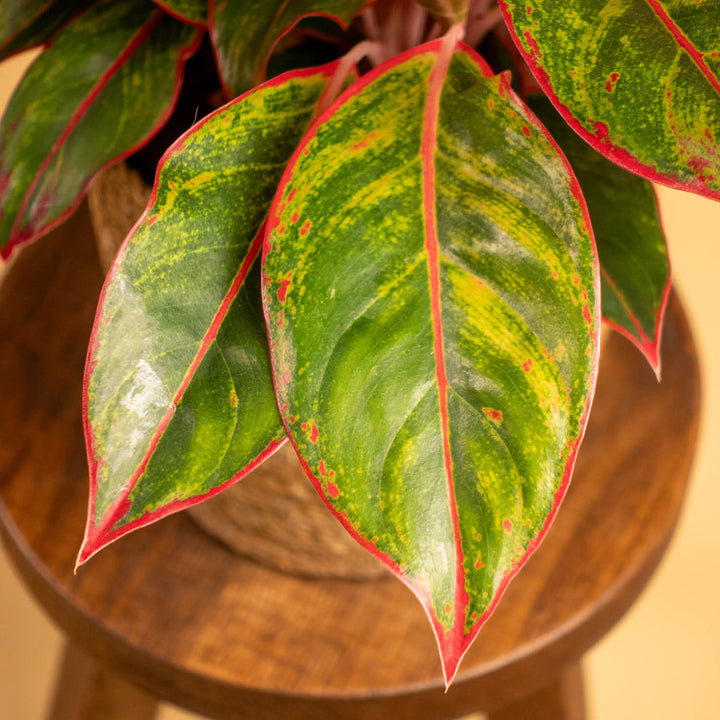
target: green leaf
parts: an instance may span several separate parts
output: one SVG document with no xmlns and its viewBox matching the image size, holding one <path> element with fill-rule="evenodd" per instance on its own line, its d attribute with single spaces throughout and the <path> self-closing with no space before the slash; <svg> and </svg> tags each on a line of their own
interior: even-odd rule
<svg viewBox="0 0 720 720">
<path fill-rule="evenodd" d="M 716 199 L 720 198 L 720 45 L 720 0 L 689 1 L 685 0 L 626 0 L 609 3 L 604 0 L 498 0 L 516 42 L 541 85 L 562 115 L 584 139 L 614 162 L 646 178 Z"/>
<path fill-rule="evenodd" d="M 229 0 L 219 0 L 211 5 L 209 27 L 222 82 L 228 97 L 232 97 L 251 88 L 264 80 L 267 61 L 278 39 L 290 30 L 301 19 L 310 16 L 323 16 L 331 19 L 345 28 L 370 0 L 295 0 L 291 3 L 281 0 L 246 0 L 242 3 Z"/>
<path fill-rule="evenodd" d="M 96 0 L 34 0 L 30 2 L 19 0 L 7 0 L 0 4 L 0 60 L 18 52 L 45 43 L 65 24 L 73 17 L 91 5 Z"/>
<path fill-rule="evenodd" d="M 152 0 L 158 5 L 164 9 L 171 15 L 184 22 L 201 27 L 207 27 L 208 17 L 208 0 Z"/>
<path fill-rule="evenodd" d="M 411 50 L 370 73 L 348 89 L 307 134 L 286 172 L 271 210 L 264 253 L 263 294 L 278 401 L 286 428 L 314 484 L 347 530 L 413 589 L 431 617 L 449 683 L 461 658 L 512 577 L 540 541 L 566 489 L 594 390 L 599 314 L 597 260 L 578 183 L 542 126 L 509 90 L 506 76 L 487 77 L 490 69 L 465 45 L 452 55 L 452 36 Z"/>
<path fill-rule="evenodd" d="M 263 222 L 283 170 L 311 120 L 317 104 L 337 64 L 289 74 L 273 80 L 204 119 L 170 148 L 162 162 L 150 206 L 121 250 L 106 283 L 92 337 L 85 384 L 86 436 L 91 477 L 91 500 L 86 536 L 79 559 L 82 563 L 103 546 L 126 533 L 216 493 L 245 475 L 283 441 L 285 435 L 276 406 L 260 297 L 259 266 Z"/>
<path fill-rule="evenodd" d="M 660 372 L 660 344 L 662 324 L 670 287 L 670 266 L 654 190 L 650 182 L 627 172 L 598 154 L 570 128 L 545 97 L 535 96 L 529 99 L 529 105 L 549 130 L 564 152 L 576 174 L 587 203 L 597 244 L 601 270 L 603 318 L 633 342 L 646 357 L 658 376 Z"/>
<path fill-rule="evenodd" d="M 469 0 L 418 0 L 418 2 L 426 8 L 435 18 L 450 25 L 457 23 L 463 22 L 466 18 L 468 12 Z"/>
<path fill-rule="evenodd" d="M 162 125 L 172 109 L 178 93 L 184 62 L 197 49 L 201 32 L 178 22 L 145 0 L 111 0 L 95 6 L 66 26 L 31 66 L 13 96 L 0 126 L 0 247 L 5 258 L 14 246 L 34 239 L 58 224 L 77 206 L 90 180 L 100 169 L 144 144 Z"/>
</svg>

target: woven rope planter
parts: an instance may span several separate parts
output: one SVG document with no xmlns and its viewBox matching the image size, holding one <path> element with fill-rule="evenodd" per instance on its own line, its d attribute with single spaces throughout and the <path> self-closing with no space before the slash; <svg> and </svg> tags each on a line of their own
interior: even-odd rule
<svg viewBox="0 0 720 720">
<path fill-rule="evenodd" d="M 329 512 L 306 477 L 289 442 L 242 481 L 211 499 L 188 509 L 189 513 L 201 527 L 238 553 L 280 570 L 304 575 L 353 579 L 362 579 L 387 574 L 382 565 L 354 542 Z M 89 206 L 103 268 L 107 272 L 120 245 L 147 205 L 151 193 L 138 174 L 122 163 L 102 173 L 93 183 L 88 192 Z"/>
</svg>

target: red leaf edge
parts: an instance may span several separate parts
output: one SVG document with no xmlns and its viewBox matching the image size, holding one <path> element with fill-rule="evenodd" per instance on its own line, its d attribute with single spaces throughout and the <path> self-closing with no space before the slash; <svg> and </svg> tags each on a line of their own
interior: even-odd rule
<svg viewBox="0 0 720 720">
<path fill-rule="evenodd" d="M 599 363 L 600 275 L 597 248 L 586 203 L 573 170 L 556 141 L 533 113 L 526 108 L 530 120 L 552 145 L 565 166 L 571 181 L 571 191 L 580 206 L 593 249 L 595 303 L 594 308 L 595 328 L 589 331 L 593 340 L 593 358 L 587 405 L 580 421 L 580 428 L 577 438 L 569 440 L 570 451 L 553 505 L 538 536 L 530 543 L 524 555 L 504 576 L 491 603 L 467 636 L 455 631 L 447 643 L 443 629 L 433 614 L 429 595 L 423 588 L 416 585 L 403 573 L 397 562 L 377 548 L 354 529 L 347 515 L 336 510 L 323 492 L 321 482 L 301 455 L 291 434 L 288 420 L 279 404 L 280 414 L 288 437 L 306 474 L 327 507 L 354 540 L 388 568 L 416 597 L 425 611 L 434 633 L 439 652 L 446 692 L 454 679 L 462 659 L 482 627 L 493 613 L 509 584 L 539 546 L 552 525 L 570 483 L 578 451 L 584 437 L 596 387 Z M 378 66 L 363 76 L 338 97 L 313 123 L 288 163 L 270 209 L 262 253 L 262 268 L 271 249 L 270 232 L 277 223 L 285 188 L 291 180 L 291 171 L 307 144 L 316 134 L 319 127 L 332 117 L 338 108 L 385 72 L 418 55 L 432 51 L 441 52 L 444 37 L 410 49 Z M 451 50 L 465 52 L 473 59 L 487 78 L 495 76 L 492 69 L 476 51 L 458 40 Z M 266 298 L 263 292 L 263 309 L 271 350 L 273 345 L 269 332 L 272 320 Z M 500 74 L 506 90 L 522 107 L 526 107 L 512 89 L 507 72 Z M 280 380 L 272 369 L 277 397 Z M 457 512 L 454 510 L 453 525 L 457 533 Z M 456 598 L 465 592 L 464 587 L 456 591 Z"/>
<path fill-rule="evenodd" d="M 688 191 L 716 200 L 720 200 L 720 191 L 711 190 L 700 177 L 692 181 L 683 181 L 664 175 L 651 166 L 644 164 L 627 150 L 610 142 L 607 136 L 608 128 L 604 123 L 596 123 L 596 134 L 592 134 L 581 125 L 554 92 L 548 75 L 544 69 L 537 64 L 536 57 L 542 53 L 529 30 L 524 33 L 528 43 L 533 49 L 533 53 L 526 53 L 516 32 L 507 5 L 507 0 L 497 0 L 502 12 L 510 35 L 531 69 L 539 85 L 564 119 L 591 147 L 616 164 L 637 175 L 671 188 Z M 682 35 L 677 27 L 673 25 L 674 29 L 667 27 L 680 43 Z M 657 13 L 657 0 L 647 0 Z M 720 94 L 720 84 L 716 78 L 713 84 Z M 696 56 L 690 53 L 693 60 L 697 62 Z M 688 50 L 684 43 L 683 48 Z"/>
<path fill-rule="evenodd" d="M 7 38 L 5 42 L 0 47 L 0 53 L 2 53 L 6 47 L 10 44 L 25 30 L 45 12 L 53 4 L 53 0 L 49 0 L 37 11 L 36 15 L 28 19 L 23 26 L 19 28 L 12 36 Z M 4 60 L 25 50 L 32 46 L 27 46 L 16 50 L 12 53 L 3 59 Z"/>
<path fill-rule="evenodd" d="M 89 343 L 84 372 L 82 397 L 83 423 L 87 460 L 90 473 L 90 488 L 85 534 L 76 563 L 75 570 L 100 550 L 124 535 L 218 494 L 243 478 L 277 450 L 288 438 L 271 442 L 259 456 L 226 482 L 204 495 L 171 503 L 157 511 L 149 513 L 117 530 L 112 527 L 127 509 L 129 495 L 141 475 L 191 378 L 192 373 L 204 356 L 232 302 L 260 251 L 264 240 L 265 222 L 259 229 L 223 302 L 218 310 L 198 352 L 173 398 L 173 404 L 162 420 L 138 469 L 98 525 L 93 525 L 98 469 L 102 461 L 95 458 L 93 436 L 88 414 L 88 390 L 94 367 L 92 357 L 98 344 L 98 335 L 107 288 L 117 272 L 117 265 L 130 239 L 147 218 L 156 200 L 158 180 L 162 169 L 172 155 L 181 150 L 188 138 L 203 125 L 225 109 L 227 105 L 210 113 L 180 136 L 165 152 L 158 163 L 154 186 L 146 208 L 124 241 L 102 287 Z M 322 73 L 328 77 L 333 77 L 338 61 L 323 66 L 288 72 L 269 81 L 260 87 L 275 87 L 288 79 Z M 239 103 L 259 88 L 254 88 L 229 103 Z"/>
<path fill-rule="evenodd" d="M 204 30 L 208 27 L 207 23 L 196 21 L 186 17 L 175 10 L 168 7 L 167 3 L 162 0 L 153 0 L 153 2 L 161 8 L 167 14 L 179 21 L 187 25 L 190 25 Z"/>
<path fill-rule="evenodd" d="M 602 276 L 611 287 L 622 304 L 625 311 L 635 327 L 638 336 L 633 335 L 627 329 L 611 320 L 603 317 L 603 322 L 630 341 L 645 357 L 655 374 L 658 381 L 662 378 L 662 360 L 660 352 L 664 325 L 664 320 L 669 300 L 669 296 L 672 284 L 672 266 L 668 258 L 669 268 L 668 277 L 664 287 L 652 338 L 648 338 L 642 329 L 635 315 L 626 304 L 623 298 L 608 275 L 601 269 Z M 663 236 L 665 235 L 662 225 L 662 217 L 659 212 L 656 192 L 653 187 L 653 194 L 658 212 L 658 218 Z"/>
<path fill-rule="evenodd" d="M 290 32 L 301 20 L 310 17 L 322 17 L 333 21 L 346 31 L 349 27 L 350 23 L 346 24 L 342 19 L 332 13 L 316 12 L 311 12 L 297 18 L 285 28 L 280 33 L 273 43 L 263 61 L 262 68 L 262 77 L 265 79 L 267 64 L 273 51 L 280 39 Z M 218 69 L 218 75 L 225 97 L 229 99 L 233 97 L 232 91 L 227 86 L 221 72 L 219 72 L 219 60 L 215 43 L 213 39 L 215 23 L 214 21 L 216 0 L 209 0 L 208 19 L 208 27 L 212 50 L 216 65 Z M 376 2 L 376 0 L 367 0 L 360 10 L 358 15 L 368 7 Z"/>
<path fill-rule="evenodd" d="M 44 172 L 87 110 L 115 73 L 152 31 L 163 15 L 163 10 L 158 10 L 134 37 L 117 59 L 102 76 L 78 108 L 39 169 L 28 190 L 18 212 L 7 243 L 0 251 L 0 258 L 7 259 L 16 247 L 27 244 L 50 232 L 64 222 L 79 206 L 90 183 L 102 171 L 128 157 L 147 144 L 167 121 L 173 112 L 181 90 L 183 68 L 188 59 L 193 56 L 199 47 L 203 34 L 199 30 L 192 42 L 181 52 L 176 65 L 175 82 L 172 98 L 167 110 L 145 136 L 137 143 L 100 168 L 81 188 L 76 199 L 61 215 L 51 222 L 39 228 L 18 232 L 18 228 L 30 198 Z"/>
</svg>

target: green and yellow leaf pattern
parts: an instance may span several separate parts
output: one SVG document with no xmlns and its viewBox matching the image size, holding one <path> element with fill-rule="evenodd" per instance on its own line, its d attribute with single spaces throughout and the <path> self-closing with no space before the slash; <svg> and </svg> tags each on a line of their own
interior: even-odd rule
<svg viewBox="0 0 720 720">
<path fill-rule="evenodd" d="M 259 258 L 264 220 L 283 170 L 309 124 L 337 64 L 278 77 L 204 119 L 166 152 L 148 210 L 121 250 L 105 285 L 91 343 L 85 381 L 86 436 L 91 477 L 91 499 L 86 536 L 78 561 L 83 562 L 103 546 L 126 533 L 212 495 L 244 476 L 284 440 L 285 434 L 277 411 L 260 299 Z"/>
<path fill-rule="evenodd" d="M 510 90 L 506 76 L 488 77 L 490 71 L 470 49 L 455 44 L 452 35 L 402 54 L 366 76 L 347 90 L 311 129 L 290 163 L 271 210 L 263 258 L 263 294 L 278 401 L 285 426 L 313 483 L 348 531 L 413 589 L 433 621 L 447 682 L 508 583 L 543 536 L 567 486 L 594 390 L 599 314 L 597 259 L 585 208 L 575 177 L 542 126 Z"/>
<path fill-rule="evenodd" d="M 522 0 L 499 0 L 512 34 L 541 86 L 567 121 L 590 144 L 614 162 L 653 181 L 720 199 L 720 37 L 720 0 Z"/>
</svg>

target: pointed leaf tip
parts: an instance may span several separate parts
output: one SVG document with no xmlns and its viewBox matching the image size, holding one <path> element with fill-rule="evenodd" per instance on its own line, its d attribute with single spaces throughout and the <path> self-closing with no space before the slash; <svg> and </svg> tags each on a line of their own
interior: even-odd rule
<svg viewBox="0 0 720 720">
<path fill-rule="evenodd" d="M 545 130 L 498 77 L 488 77 L 484 63 L 467 47 L 445 56 L 441 40 L 406 52 L 356 81 L 308 133 L 289 164 L 271 209 L 263 258 L 263 296 L 277 393 L 283 419 L 311 480 L 348 531 L 414 591 L 432 621 L 447 683 L 451 683 L 462 657 L 509 582 L 541 540 L 567 488 L 596 382 L 599 326 L 599 272 L 587 212 L 572 171 Z"/>
<path fill-rule="evenodd" d="M 175 143 L 162 159 L 149 208 L 122 247 L 104 287 L 90 345 L 85 378 L 85 430 L 91 486 L 87 532 L 81 553 L 81 562 L 120 536 L 216 494 L 246 475 L 286 440 L 275 399 L 260 299 L 259 259 L 267 211 L 285 165 L 309 124 L 336 67 L 336 63 L 278 77 L 205 118 Z M 197 211 L 190 215 L 183 210 L 191 204 Z"/>
</svg>

